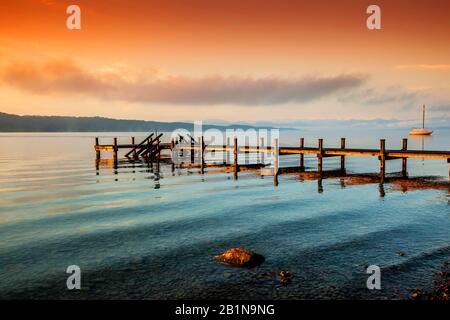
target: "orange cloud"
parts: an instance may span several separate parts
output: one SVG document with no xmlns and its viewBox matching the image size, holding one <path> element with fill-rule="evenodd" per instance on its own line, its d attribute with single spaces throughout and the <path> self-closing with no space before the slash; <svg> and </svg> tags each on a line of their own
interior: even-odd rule
<svg viewBox="0 0 450 320">
<path fill-rule="evenodd" d="M 94 74 L 82 69 L 70 60 L 62 61 L 53 61 L 42 65 L 19 62 L 8 65 L 2 73 L 2 78 L 5 83 L 23 90 L 37 94 L 58 93 L 74 93 L 81 92 L 85 93 L 89 92 L 94 93 L 98 91 L 109 90 L 115 89 L 111 83 L 100 74 Z"/>
<path fill-rule="evenodd" d="M 252 105 L 272 105 L 293 102 L 303 102 L 315 100 L 343 90 L 350 90 L 363 84 L 367 77 L 362 75 L 349 74 L 327 77 L 311 76 L 300 78 L 260 77 L 262 78 L 216 75 L 197 78 L 170 75 L 163 78 L 156 78 L 154 71 L 151 75 L 131 74 L 123 74 L 113 69 L 103 69 L 109 71 L 98 71 L 86 70 L 70 60 L 60 60 L 41 64 L 35 64 L 18 62 L 8 65 L 1 75 L 2 80 L 11 86 L 36 94 L 85 94 L 99 98 L 135 102 L 212 105 L 223 104 Z"/>
<path fill-rule="evenodd" d="M 450 64 L 411 64 L 407 65 L 400 65 L 396 66 L 396 69 L 413 69 L 432 70 L 450 70 Z"/>
</svg>

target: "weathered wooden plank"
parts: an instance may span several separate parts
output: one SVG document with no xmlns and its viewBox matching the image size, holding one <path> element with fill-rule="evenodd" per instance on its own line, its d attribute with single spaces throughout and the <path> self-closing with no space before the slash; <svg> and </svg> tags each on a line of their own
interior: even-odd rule
<svg viewBox="0 0 450 320">
<path fill-rule="evenodd" d="M 95 150 L 98 151 L 107 151 L 111 152 L 114 151 L 114 146 L 112 145 L 97 145 L 99 146 L 95 146 Z"/>
<path fill-rule="evenodd" d="M 318 148 L 306 147 L 302 149 L 294 147 L 280 147 L 279 150 L 280 154 L 318 154 L 319 152 Z"/>
<path fill-rule="evenodd" d="M 331 148 L 327 148 L 323 150 L 325 155 L 346 156 L 378 156 L 380 151 L 377 149 L 344 149 L 346 150 Z"/>
<path fill-rule="evenodd" d="M 450 158 L 450 151 L 433 151 L 411 150 L 386 150 L 386 158 L 439 158 L 446 159 Z M 323 148 L 323 156 L 379 156 L 381 150 L 377 149 L 360 149 L 348 148 L 344 149 L 338 148 Z M 318 148 L 308 147 L 301 148 L 295 147 L 279 147 L 279 155 L 296 154 L 318 154 L 320 153 Z M 270 147 L 238 147 L 238 152 L 265 153 L 272 153 L 273 149 Z M 208 146 L 204 148 L 207 151 L 234 151 L 234 146 Z M 201 146 L 189 146 L 177 145 L 175 148 L 183 150 L 189 150 L 193 148 L 196 150 L 200 150 Z"/>
<path fill-rule="evenodd" d="M 447 151 L 414 151 L 410 150 L 406 151 L 399 150 L 397 151 L 387 151 L 387 156 L 395 158 L 404 158 L 402 157 L 411 158 L 425 158 L 444 159 L 449 159 L 450 157 L 450 151 L 446 152 Z"/>
</svg>

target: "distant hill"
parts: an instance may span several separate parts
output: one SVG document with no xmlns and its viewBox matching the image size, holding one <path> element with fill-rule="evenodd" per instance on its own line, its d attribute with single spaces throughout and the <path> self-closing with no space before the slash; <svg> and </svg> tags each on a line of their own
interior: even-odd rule
<svg viewBox="0 0 450 320">
<path fill-rule="evenodd" d="M 22 116 L 4 113 L 0 113 L 0 132 L 146 132 L 157 131 L 161 132 L 168 131 L 172 131 L 176 129 L 182 129 L 193 130 L 193 123 L 183 122 L 165 122 L 134 120 L 122 120 L 99 117 L 80 117 L 46 116 Z M 232 125 L 203 125 L 203 130 L 214 128 L 224 130 L 234 128 L 248 129 L 253 128 L 263 128 L 244 125 Z M 271 127 L 262 127 L 266 129 Z"/>
</svg>

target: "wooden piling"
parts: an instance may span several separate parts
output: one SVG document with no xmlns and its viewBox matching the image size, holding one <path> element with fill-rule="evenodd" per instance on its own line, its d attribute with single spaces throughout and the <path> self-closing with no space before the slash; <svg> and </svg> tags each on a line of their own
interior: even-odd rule
<svg viewBox="0 0 450 320">
<path fill-rule="evenodd" d="M 318 193 L 323 193 L 324 189 L 323 188 L 322 178 L 320 176 L 318 180 L 317 179 L 318 183 Z"/>
<path fill-rule="evenodd" d="M 341 171 L 344 172 L 345 172 L 345 157 L 343 154 L 340 159 Z M 346 140 L 345 138 L 341 138 L 341 148 L 343 151 L 346 147 Z"/>
<path fill-rule="evenodd" d="M 407 158 L 405 157 L 403 158 L 402 159 L 402 175 L 405 179 L 407 176 Z M 406 138 L 405 137 L 402 141 L 402 150 L 406 151 L 407 149 L 408 139 Z"/>
<path fill-rule="evenodd" d="M 181 145 L 183 142 L 183 140 L 186 141 L 183 136 L 180 135 L 177 143 L 177 140 L 175 143 L 175 148 L 177 145 Z M 183 158 L 184 156 L 184 150 L 182 149 L 180 150 L 178 150 L 177 157 L 179 157 Z"/>
<path fill-rule="evenodd" d="M 195 157 L 194 141 L 194 139 L 191 139 L 190 146 L 191 144 L 190 155 L 191 164 L 193 164 L 195 160 L 194 161 Z"/>
<path fill-rule="evenodd" d="M 97 172 L 96 174 L 98 175 L 99 174 L 98 170 L 99 170 L 100 161 L 100 157 L 101 157 L 100 151 L 98 147 L 99 147 L 99 138 L 97 137 L 96 136 L 95 141 L 96 158 L 95 164 Z"/>
<path fill-rule="evenodd" d="M 265 153 L 263 153 L 265 152 L 261 153 L 261 160 L 260 158 L 261 163 L 265 163 Z M 264 137 L 261 137 L 260 140 L 260 147 L 263 148 L 264 146 Z"/>
<path fill-rule="evenodd" d="M 380 197 L 383 198 L 385 197 L 385 193 L 384 184 L 382 183 L 380 183 L 378 187 Z"/>
<path fill-rule="evenodd" d="M 234 140 L 234 148 L 233 152 L 234 156 L 234 176 L 236 180 L 238 176 L 238 142 L 238 141 L 237 137 L 235 137 Z"/>
<path fill-rule="evenodd" d="M 226 147 L 227 149 L 226 141 L 223 141 L 222 150 L 222 155 L 223 165 L 226 165 L 227 163 L 227 156 L 228 152 L 225 150 L 227 150 Z"/>
<path fill-rule="evenodd" d="M 205 147 L 204 138 L 205 137 L 201 136 L 200 141 L 200 173 L 203 174 L 204 172 L 204 164 L 205 166 L 204 153 Z"/>
<path fill-rule="evenodd" d="M 99 139 L 97 136 L 95 139 L 96 155 L 96 159 L 99 160 L 100 160 L 101 156 L 100 151 L 98 148 L 99 144 Z"/>
<path fill-rule="evenodd" d="M 160 143 L 161 143 L 159 138 L 157 135 L 156 145 L 156 149 L 154 153 L 154 155 L 156 159 L 156 165 L 155 174 L 157 179 L 159 180 L 160 167 L 161 151 Z"/>
<path fill-rule="evenodd" d="M 278 184 L 278 173 L 279 165 L 278 160 L 279 162 L 278 145 L 278 139 L 274 139 L 273 154 L 273 166 L 274 186 L 277 186 Z"/>
<path fill-rule="evenodd" d="M 305 171 L 304 162 L 304 155 L 302 152 L 300 155 L 300 171 Z M 304 148 L 304 138 L 300 138 L 300 143 L 299 141 L 300 149 L 302 149 Z"/>
<path fill-rule="evenodd" d="M 200 155 L 201 139 L 201 138 L 200 136 L 197 140 L 197 145 L 198 143 L 199 149 L 197 151 L 197 157 L 200 159 L 201 156 Z"/>
<path fill-rule="evenodd" d="M 248 137 L 244 137 L 244 150 L 248 150 L 249 146 L 249 144 Z M 249 162 L 249 155 L 246 151 L 244 154 L 244 163 L 246 166 Z"/>
<path fill-rule="evenodd" d="M 133 153 L 132 154 L 134 159 L 135 159 L 137 158 L 136 149 L 133 149 Z M 135 137 L 132 137 L 131 140 L 132 145 L 135 145 Z"/>
<path fill-rule="evenodd" d="M 117 169 L 118 161 L 118 146 L 117 139 L 115 136 L 114 140 L 113 149 L 113 156 L 114 164 L 114 168 Z"/>
<path fill-rule="evenodd" d="M 223 152 L 227 153 L 226 154 L 226 163 L 229 164 L 230 162 L 230 153 L 227 151 L 229 150 Z M 230 141 L 230 137 L 227 137 L 226 144 L 227 148 L 231 145 Z"/>
<path fill-rule="evenodd" d="M 257 145 L 256 147 L 257 151 L 256 156 L 256 163 L 260 163 L 260 145 L 257 141 Z"/>
<path fill-rule="evenodd" d="M 380 175 L 381 183 L 384 183 L 385 179 L 385 168 L 386 154 L 386 150 L 385 139 L 380 139 L 380 152 L 379 156 L 380 164 Z"/>
<path fill-rule="evenodd" d="M 161 158 L 161 142 L 159 138 L 158 137 L 157 144 L 157 157 L 158 163 L 160 162 Z"/>
<path fill-rule="evenodd" d="M 449 180 L 450 178 L 450 158 L 447 158 L 447 162 L 449 166 L 448 165 L 449 169 Z"/>
<path fill-rule="evenodd" d="M 318 152 L 317 156 L 318 162 L 318 172 L 321 176 L 323 169 L 323 139 L 318 139 Z"/>
<path fill-rule="evenodd" d="M 171 163 L 172 167 L 171 165 L 172 173 L 173 173 L 175 169 L 175 162 L 176 152 L 175 145 L 175 141 L 172 137 L 171 144 L 171 156 L 172 160 Z"/>
</svg>

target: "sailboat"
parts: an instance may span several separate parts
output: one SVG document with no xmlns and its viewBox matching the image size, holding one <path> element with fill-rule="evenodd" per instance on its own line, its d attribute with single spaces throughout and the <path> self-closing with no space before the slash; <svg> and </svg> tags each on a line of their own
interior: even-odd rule
<svg viewBox="0 0 450 320">
<path fill-rule="evenodd" d="M 422 128 L 420 128 L 412 129 L 409 133 L 409 135 L 430 135 L 434 132 L 433 131 L 425 129 L 425 105 L 423 105 L 422 123 Z"/>
</svg>

